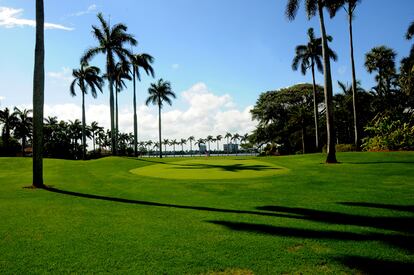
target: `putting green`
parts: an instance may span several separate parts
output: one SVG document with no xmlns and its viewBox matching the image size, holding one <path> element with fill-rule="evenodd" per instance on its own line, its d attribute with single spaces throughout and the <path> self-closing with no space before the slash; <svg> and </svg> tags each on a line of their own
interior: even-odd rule
<svg viewBox="0 0 414 275">
<path fill-rule="evenodd" d="M 212 159 L 197 159 L 173 162 L 155 162 L 155 164 L 130 170 L 130 172 L 137 175 L 151 177 L 170 179 L 230 179 L 245 178 L 266 177 L 275 175 L 286 172 L 289 170 L 286 168 L 269 163 L 261 161 L 249 159 Z"/>
</svg>

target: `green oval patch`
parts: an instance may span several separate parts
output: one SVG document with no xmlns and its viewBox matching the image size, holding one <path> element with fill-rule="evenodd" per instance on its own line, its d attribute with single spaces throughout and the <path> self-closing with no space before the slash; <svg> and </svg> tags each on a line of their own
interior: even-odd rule
<svg viewBox="0 0 414 275">
<path fill-rule="evenodd" d="M 142 176 L 170 179 L 234 179 L 247 178 L 266 177 L 280 174 L 289 170 L 286 168 L 262 161 L 247 159 L 196 159 L 173 162 L 161 162 L 157 164 L 147 166 L 134 169 L 129 172 Z"/>
</svg>

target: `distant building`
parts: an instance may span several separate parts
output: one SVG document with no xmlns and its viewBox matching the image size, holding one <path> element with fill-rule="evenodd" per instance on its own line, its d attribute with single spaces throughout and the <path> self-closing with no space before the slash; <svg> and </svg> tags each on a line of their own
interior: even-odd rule
<svg viewBox="0 0 414 275">
<path fill-rule="evenodd" d="M 199 144 L 199 150 L 201 154 L 202 154 L 206 153 L 207 149 L 206 150 L 206 145 L 204 144 Z"/>
<path fill-rule="evenodd" d="M 230 143 L 231 144 L 224 144 L 223 146 L 224 152 L 230 152 L 228 153 L 238 152 L 239 148 L 238 149 L 238 144 L 234 144 Z"/>
</svg>

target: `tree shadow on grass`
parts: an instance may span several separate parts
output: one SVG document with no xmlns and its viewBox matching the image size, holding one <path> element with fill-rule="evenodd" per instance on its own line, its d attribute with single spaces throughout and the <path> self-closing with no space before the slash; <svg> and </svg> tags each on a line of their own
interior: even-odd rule
<svg viewBox="0 0 414 275">
<path fill-rule="evenodd" d="M 373 161 L 371 162 L 345 162 L 343 163 L 352 164 L 359 164 L 368 165 L 385 164 L 414 164 L 414 161 Z"/>
<path fill-rule="evenodd" d="M 414 233 L 414 217 L 384 217 L 366 216 L 342 213 L 340 212 L 326 211 L 302 208 L 279 206 L 262 206 L 255 209 L 274 212 L 300 215 L 299 219 L 307 220 L 331 224 L 351 225 L 397 231 L 407 233 Z"/>
<path fill-rule="evenodd" d="M 42 188 L 50 192 L 67 195 L 71 196 L 84 198 L 91 199 L 124 203 L 140 205 L 150 206 L 171 208 L 184 209 L 204 211 L 225 213 L 242 214 L 247 214 L 254 215 L 275 217 L 290 218 L 294 217 L 294 215 L 287 214 L 283 214 L 269 213 L 256 211 L 242 210 L 226 209 L 209 207 L 193 206 L 181 205 L 162 203 L 153 202 L 120 198 L 116 198 L 112 197 L 81 193 L 70 191 L 63 190 L 48 186 Z"/>
<path fill-rule="evenodd" d="M 360 271 L 369 274 L 408 274 L 414 270 L 414 263 L 409 263 L 397 261 L 384 260 L 380 259 L 374 259 L 366 257 L 354 256 L 347 256 L 343 257 L 336 257 L 335 260 L 336 260 L 344 265 L 348 266 L 349 268 L 356 269 Z"/>
<path fill-rule="evenodd" d="M 399 205 L 383 204 L 377 203 L 359 202 L 339 202 L 337 203 L 343 205 L 348 206 L 352 206 L 361 207 L 374 208 L 385 209 L 397 211 L 414 212 L 414 205 Z"/>
</svg>

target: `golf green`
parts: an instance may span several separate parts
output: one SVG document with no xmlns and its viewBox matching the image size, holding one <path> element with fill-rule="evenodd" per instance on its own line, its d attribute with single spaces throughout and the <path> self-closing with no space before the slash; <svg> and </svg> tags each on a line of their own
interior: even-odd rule
<svg viewBox="0 0 414 275">
<path fill-rule="evenodd" d="M 288 169 L 271 163 L 250 159 L 225 159 L 208 158 L 204 159 L 196 159 L 173 162 L 162 162 L 154 161 L 153 164 L 130 170 L 131 173 L 142 176 L 170 179 L 235 179 L 246 178 L 267 177 L 287 172 Z"/>
</svg>

